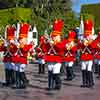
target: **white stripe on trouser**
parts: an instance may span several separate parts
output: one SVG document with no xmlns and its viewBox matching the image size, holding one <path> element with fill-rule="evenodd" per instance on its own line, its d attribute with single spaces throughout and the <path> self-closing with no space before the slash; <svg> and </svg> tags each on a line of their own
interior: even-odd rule
<svg viewBox="0 0 100 100">
<path fill-rule="evenodd" d="M 15 65 L 16 67 L 16 71 L 23 72 L 24 72 L 27 65 L 25 64 L 19 64 L 19 63 Z"/>
<path fill-rule="evenodd" d="M 52 71 L 54 75 L 55 74 L 59 74 L 60 72 L 61 67 L 61 63 L 48 63 L 48 71 Z"/>
<path fill-rule="evenodd" d="M 92 69 L 93 61 L 91 60 L 89 61 L 82 61 L 82 70 L 92 71 Z"/>
<path fill-rule="evenodd" d="M 68 67 L 73 67 L 74 62 L 70 61 L 72 62 L 65 62 L 65 66 Z"/>
</svg>

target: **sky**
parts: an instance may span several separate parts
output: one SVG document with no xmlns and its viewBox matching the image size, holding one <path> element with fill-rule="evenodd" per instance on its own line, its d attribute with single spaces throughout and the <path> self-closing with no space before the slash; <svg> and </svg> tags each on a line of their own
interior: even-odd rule
<svg viewBox="0 0 100 100">
<path fill-rule="evenodd" d="M 75 12 L 79 13 L 80 11 L 81 5 L 84 4 L 89 4 L 100 3 L 100 0 L 72 0 L 73 5 L 72 8 Z"/>
</svg>

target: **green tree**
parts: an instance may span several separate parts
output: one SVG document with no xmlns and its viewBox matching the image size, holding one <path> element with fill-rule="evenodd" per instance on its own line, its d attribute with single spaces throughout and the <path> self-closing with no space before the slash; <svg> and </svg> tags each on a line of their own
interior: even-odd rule
<svg viewBox="0 0 100 100">
<path fill-rule="evenodd" d="M 71 0 L 6 0 L 4 1 L 0 0 L 0 4 L 1 2 L 6 6 L 4 6 L 5 8 L 16 7 L 23 7 L 32 8 L 32 12 L 33 12 L 31 16 L 32 22 L 31 20 L 31 24 L 36 25 L 38 29 L 38 31 L 43 33 L 45 29 L 51 26 L 54 19 L 55 18 L 60 18 L 64 20 L 64 28 L 63 32 L 66 33 L 68 31 L 69 27 L 75 27 L 77 25 L 78 21 L 75 14 L 72 10 L 71 8 L 72 4 Z M 11 13 L 13 13 L 12 11 Z"/>
</svg>

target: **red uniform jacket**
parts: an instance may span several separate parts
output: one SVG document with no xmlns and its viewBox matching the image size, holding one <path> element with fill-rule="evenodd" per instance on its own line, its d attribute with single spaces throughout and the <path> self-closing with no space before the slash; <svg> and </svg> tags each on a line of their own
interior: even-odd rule
<svg viewBox="0 0 100 100">
<path fill-rule="evenodd" d="M 15 46 L 15 50 L 13 52 L 14 56 L 13 54 L 12 61 L 15 63 L 27 64 L 27 56 L 29 51 L 32 46 L 33 45 L 24 45 L 24 47 L 22 48 L 16 48 Z"/>
<path fill-rule="evenodd" d="M 48 62 L 55 62 L 60 63 L 64 60 L 62 58 L 64 57 L 62 57 L 64 52 L 63 51 L 63 42 L 59 42 L 61 43 L 56 43 L 53 47 L 49 44 L 47 44 L 47 55 L 45 55 L 45 61 Z M 51 48 L 52 48 L 52 49 L 51 50 Z M 53 52 L 53 50 L 54 50 L 54 51 Z"/>
<path fill-rule="evenodd" d="M 100 60 L 100 37 L 99 35 L 95 41 L 96 47 L 95 51 L 94 58 Z"/>
<path fill-rule="evenodd" d="M 44 43 L 40 43 L 40 45 L 36 48 L 36 52 L 39 59 L 40 57 L 42 60 L 47 52 L 46 44 L 43 42 Z"/>
<path fill-rule="evenodd" d="M 78 48 L 79 46 L 81 53 L 80 59 L 84 61 L 93 60 L 94 59 L 93 55 L 94 56 L 96 45 L 97 44 L 93 41 L 92 43 L 87 46 L 86 47 L 83 43 L 79 44 Z"/>
<path fill-rule="evenodd" d="M 8 48 L 4 46 L 2 46 L 1 48 L 0 46 L 0 51 L 4 51 L 4 55 L 3 62 L 5 63 L 13 61 L 11 59 L 11 55 L 12 55 L 10 51 L 10 48 Z"/>
</svg>

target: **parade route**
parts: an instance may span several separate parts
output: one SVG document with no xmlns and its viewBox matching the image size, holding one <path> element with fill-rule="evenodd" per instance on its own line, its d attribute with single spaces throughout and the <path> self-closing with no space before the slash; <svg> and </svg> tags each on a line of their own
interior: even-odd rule
<svg viewBox="0 0 100 100">
<path fill-rule="evenodd" d="M 38 72 L 38 65 L 36 64 L 29 64 L 26 70 L 26 72 L 27 76 L 30 81 L 29 87 L 28 87 L 25 89 L 12 89 L 9 87 L 4 87 L 0 86 L 0 100 L 100 100 L 99 98 L 100 92 L 100 80 L 95 79 L 95 84 L 96 84 L 94 88 L 90 89 L 91 88 L 80 88 L 81 80 L 81 73 L 79 72 L 74 73 L 76 74 L 76 75 L 75 79 L 72 81 L 68 81 L 64 80 L 65 76 L 62 76 L 62 81 L 63 79 L 62 85 L 63 83 L 61 90 L 57 91 L 59 90 L 54 90 L 50 91 L 46 90 L 47 86 L 47 70 L 44 76 L 43 74 L 40 75 L 36 72 Z M 2 75 L 1 77 L 3 77 Z"/>
</svg>

